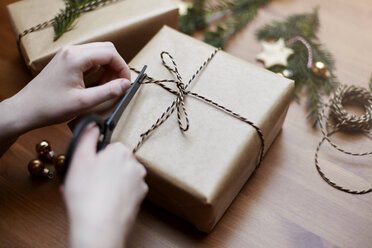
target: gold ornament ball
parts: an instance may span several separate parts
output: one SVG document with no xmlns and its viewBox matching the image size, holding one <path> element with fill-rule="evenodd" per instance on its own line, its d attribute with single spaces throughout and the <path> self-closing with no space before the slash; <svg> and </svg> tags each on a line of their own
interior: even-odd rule
<svg viewBox="0 0 372 248">
<path fill-rule="evenodd" d="M 34 159 L 30 161 L 28 165 L 28 170 L 32 176 L 38 176 L 42 175 L 45 168 L 45 166 L 43 162 L 41 160 L 37 159 Z"/>
<path fill-rule="evenodd" d="M 324 63 L 320 61 L 316 61 L 313 65 L 312 67 L 312 71 L 316 76 L 321 77 L 325 79 L 327 79 L 330 75 L 330 74 L 327 67 Z"/>
<path fill-rule="evenodd" d="M 56 157 L 54 160 L 54 164 L 55 168 L 58 173 L 64 173 L 66 168 L 65 166 L 65 162 L 66 156 L 63 154 L 61 154 L 57 156 Z"/>
<path fill-rule="evenodd" d="M 42 158 L 48 162 L 52 162 L 54 158 L 54 153 L 53 151 L 49 151 L 49 152 L 44 154 L 42 157 Z"/>
<path fill-rule="evenodd" d="M 43 140 L 37 144 L 36 145 L 36 150 L 37 154 L 38 154 L 42 156 L 45 154 L 49 153 L 51 151 L 51 147 L 48 141 L 44 140 Z"/>
<path fill-rule="evenodd" d="M 45 140 L 43 140 L 37 144 L 36 147 L 36 151 L 41 159 L 47 162 L 52 162 L 54 157 L 54 153 L 52 150 L 52 148 L 49 142 Z"/>
</svg>

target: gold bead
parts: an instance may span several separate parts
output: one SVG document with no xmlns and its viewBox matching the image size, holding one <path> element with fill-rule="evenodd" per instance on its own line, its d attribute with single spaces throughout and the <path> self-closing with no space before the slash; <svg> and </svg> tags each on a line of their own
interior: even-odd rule
<svg viewBox="0 0 372 248">
<path fill-rule="evenodd" d="M 316 76 L 321 77 L 325 79 L 327 79 L 330 75 L 330 74 L 327 67 L 324 63 L 320 61 L 316 61 L 313 65 L 312 67 L 312 71 Z"/>
<path fill-rule="evenodd" d="M 37 144 L 36 147 L 36 151 L 39 156 L 41 159 L 49 162 L 53 161 L 54 155 L 54 151 L 53 153 L 52 148 L 49 142 L 45 140 L 43 140 Z"/>
<path fill-rule="evenodd" d="M 48 141 L 44 140 L 43 140 L 37 144 L 36 145 L 36 152 L 40 155 L 46 154 L 47 153 L 52 150 L 50 145 Z"/>
<path fill-rule="evenodd" d="M 35 176 L 39 176 L 42 175 L 43 171 L 45 167 L 44 163 L 40 160 L 38 159 L 34 159 L 30 161 L 28 165 L 28 169 L 31 175 Z"/>
<path fill-rule="evenodd" d="M 66 157 L 64 154 L 59 154 L 61 155 L 56 156 L 54 160 L 54 164 L 55 168 L 58 173 L 64 173 L 66 169 L 65 165 L 65 161 Z"/>
</svg>

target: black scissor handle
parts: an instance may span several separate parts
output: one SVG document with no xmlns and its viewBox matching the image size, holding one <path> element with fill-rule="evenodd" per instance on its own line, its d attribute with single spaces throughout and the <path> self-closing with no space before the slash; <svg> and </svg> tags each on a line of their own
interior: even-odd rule
<svg viewBox="0 0 372 248">
<path fill-rule="evenodd" d="M 71 162 L 71 160 L 77 144 L 79 140 L 81 135 L 86 127 L 87 126 L 91 123 L 93 122 L 97 124 L 100 129 L 100 134 L 104 133 L 103 132 L 104 125 L 104 121 L 100 116 L 91 114 L 85 117 L 80 121 L 74 130 L 72 139 L 71 140 L 66 154 L 65 165 L 66 172 Z M 101 150 L 103 145 L 102 143 L 98 141 L 97 146 L 97 151 Z"/>
</svg>

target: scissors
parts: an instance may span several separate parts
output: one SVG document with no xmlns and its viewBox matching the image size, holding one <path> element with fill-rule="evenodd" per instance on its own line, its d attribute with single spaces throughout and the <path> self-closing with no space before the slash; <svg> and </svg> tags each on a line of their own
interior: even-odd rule
<svg viewBox="0 0 372 248">
<path fill-rule="evenodd" d="M 146 77 L 146 75 L 144 72 L 148 66 L 145 65 L 140 72 L 136 79 L 132 85 L 126 93 L 112 113 L 110 114 L 108 118 L 104 120 L 100 116 L 92 114 L 87 116 L 80 121 L 73 132 L 73 136 L 71 140 L 66 154 L 65 165 L 65 170 L 66 172 L 69 166 L 75 149 L 79 139 L 84 130 L 86 126 L 93 122 L 97 124 L 100 130 L 100 134 L 99 138 L 97 142 L 97 152 L 103 149 L 110 143 L 112 134 L 123 112 L 126 108 L 132 99 L 139 88 L 141 84 Z"/>
</svg>

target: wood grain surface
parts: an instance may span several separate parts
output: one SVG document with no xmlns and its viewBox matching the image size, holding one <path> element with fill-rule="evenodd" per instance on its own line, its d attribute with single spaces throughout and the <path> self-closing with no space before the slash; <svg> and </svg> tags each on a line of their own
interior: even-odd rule
<svg viewBox="0 0 372 248">
<path fill-rule="evenodd" d="M 209 236 L 199 232 L 183 221 L 148 202 L 143 204 L 129 242 L 129 247 L 318 247 L 340 247 L 365 248 L 372 247 L 372 194 L 357 196 L 338 191 L 326 184 L 318 175 L 314 166 L 314 152 L 320 137 L 320 131 L 313 128 L 306 118 L 305 100 L 291 104 L 283 129 L 267 154 L 261 166 L 243 188 L 213 232 Z M 68 247 L 68 222 L 63 200 L 59 191 L 60 180 L 33 180 L 27 172 L 27 162 L 36 157 L 34 147 L 37 142 L 43 139 L 49 139 L 56 153 L 64 153 L 71 134 L 65 123 L 32 131 L 22 136 L 0 160 L 0 247 Z M 256 29 L 273 20 L 282 20 L 288 15 L 296 13 L 309 12 L 315 7 L 319 7 L 321 27 L 319 34 L 321 40 L 335 57 L 337 69 L 336 73 L 341 83 L 367 87 L 372 71 L 372 0 L 351 1 L 347 0 L 276 0 L 260 11 L 258 17 L 248 26 L 228 43 L 226 50 L 232 54 L 256 64 L 255 57 L 261 48 L 254 35 Z M 10 97 L 32 80 L 17 51 L 15 36 L 12 32 L 5 8 L 13 0 L 1 0 L 0 5 L 0 100 Z M 370 187 L 372 180 L 372 157 L 356 158 L 341 154 L 328 145 L 324 145 L 320 157 L 320 162 L 327 174 L 334 180 L 344 185 L 357 189 Z M 335 141 L 354 151 L 365 151 L 372 150 L 372 140 L 359 135 L 336 135 Z"/>
</svg>

